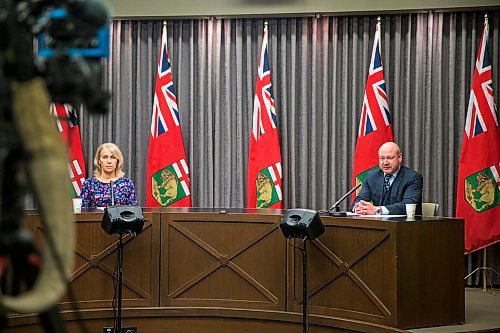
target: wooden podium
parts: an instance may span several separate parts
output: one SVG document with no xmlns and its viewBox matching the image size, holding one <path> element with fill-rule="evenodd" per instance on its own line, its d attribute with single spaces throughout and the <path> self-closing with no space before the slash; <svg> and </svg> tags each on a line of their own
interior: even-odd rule
<svg viewBox="0 0 500 333">
<path fill-rule="evenodd" d="M 245 326 L 245 332 L 300 332 L 302 320 L 302 262 L 300 252 L 293 247 L 295 240 L 286 241 L 279 228 L 282 211 L 252 210 L 223 211 L 204 209 L 155 209 L 143 211 L 147 221 L 143 232 L 134 239 L 126 239 L 124 256 L 123 327 L 134 326 L 141 332 L 236 332 Z M 308 296 L 310 332 L 341 332 L 347 330 L 363 332 L 399 332 L 403 329 L 431 326 L 460 324 L 465 318 L 463 246 L 464 242 L 463 219 L 419 217 L 412 221 L 401 218 L 345 218 L 321 217 L 327 232 L 308 245 Z M 103 212 L 86 212 L 76 215 L 77 243 L 75 252 L 76 266 L 70 282 L 76 299 L 63 299 L 60 306 L 69 331 L 79 330 L 74 308 L 75 301 L 80 311 L 80 318 L 94 332 L 102 331 L 102 327 L 112 326 L 113 271 L 116 264 L 116 237 L 108 235 L 99 227 Z M 34 316 L 12 315 L 6 333 L 41 332 Z M 43 231 L 37 214 L 27 216 L 27 225 L 38 239 Z"/>
</svg>

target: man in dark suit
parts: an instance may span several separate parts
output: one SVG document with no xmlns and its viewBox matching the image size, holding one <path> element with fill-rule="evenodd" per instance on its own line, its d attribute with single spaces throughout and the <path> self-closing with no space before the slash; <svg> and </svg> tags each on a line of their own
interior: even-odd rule
<svg viewBox="0 0 500 333">
<path fill-rule="evenodd" d="M 402 165 L 402 156 L 399 146 L 392 142 L 385 142 L 379 149 L 379 165 L 380 169 L 369 171 L 363 183 L 362 188 L 352 204 L 352 210 L 356 213 L 361 214 L 378 215 L 382 214 L 401 215 L 406 215 L 405 204 L 417 204 L 416 214 L 420 214 L 421 210 L 422 198 L 423 177 L 419 173 L 408 168 Z"/>
</svg>

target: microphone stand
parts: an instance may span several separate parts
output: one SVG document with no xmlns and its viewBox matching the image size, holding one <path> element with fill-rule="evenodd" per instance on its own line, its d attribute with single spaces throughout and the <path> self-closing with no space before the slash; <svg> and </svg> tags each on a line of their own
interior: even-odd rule
<svg viewBox="0 0 500 333">
<path fill-rule="evenodd" d="M 344 195 L 338 200 L 334 203 L 328 211 L 329 216 L 340 217 L 346 217 L 348 213 L 344 212 L 340 212 L 338 207 L 340 203 L 344 200 L 363 184 L 359 183 L 356 186 L 351 189 Z"/>
</svg>

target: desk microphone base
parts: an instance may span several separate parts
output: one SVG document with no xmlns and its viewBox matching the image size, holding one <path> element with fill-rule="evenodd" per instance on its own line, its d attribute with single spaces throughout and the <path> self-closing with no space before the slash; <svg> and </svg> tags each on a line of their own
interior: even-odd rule
<svg viewBox="0 0 500 333">
<path fill-rule="evenodd" d="M 347 213 L 345 212 L 328 212 L 328 215 L 334 217 L 347 217 Z"/>
</svg>

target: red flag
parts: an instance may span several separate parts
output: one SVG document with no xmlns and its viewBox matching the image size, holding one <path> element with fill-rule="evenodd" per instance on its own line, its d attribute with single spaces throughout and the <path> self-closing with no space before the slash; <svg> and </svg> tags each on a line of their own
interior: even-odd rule
<svg viewBox="0 0 500 333">
<path fill-rule="evenodd" d="M 162 35 L 155 89 L 148 156 L 148 162 L 146 184 L 146 206 L 151 207 L 167 206 L 178 207 L 191 207 L 191 199 L 189 173 L 180 124 L 179 115 L 172 77 L 172 71 L 167 46 L 167 37 L 166 26 L 164 26 Z"/>
<path fill-rule="evenodd" d="M 81 188 L 86 177 L 85 168 L 85 164 L 81 139 L 79 128 L 79 122 L 76 111 L 70 104 L 63 104 L 51 103 L 50 111 L 55 118 L 57 128 L 61 135 L 70 152 L 70 160 L 68 164 L 68 171 L 70 176 L 73 192 L 73 197 L 80 197 Z"/>
<path fill-rule="evenodd" d="M 500 131 L 494 99 L 492 79 L 492 68 L 488 50 L 488 22 L 486 17 L 475 66 L 465 125 L 459 168 L 458 179 L 456 216 L 465 219 L 465 254 L 469 253 L 486 247 L 500 240 L 500 151 L 499 147 L 500 139 Z"/>
<path fill-rule="evenodd" d="M 372 52 L 362 109 L 354 158 L 354 166 L 352 183 L 353 187 L 359 183 L 362 184 L 368 171 L 373 168 L 378 168 L 379 161 L 378 154 L 378 150 L 382 144 L 389 141 L 393 141 L 392 120 L 388 105 L 388 98 L 385 84 L 382 60 L 380 52 L 381 45 L 380 36 L 380 29 L 381 23 L 377 22 L 375 37 Z M 361 187 L 352 195 L 355 196 L 360 191 Z"/>
<path fill-rule="evenodd" d="M 248 172 L 247 203 L 248 208 L 274 208 L 278 209 L 282 208 L 283 197 L 282 196 L 282 169 L 280 148 L 277 125 L 277 118 L 275 110 L 275 104 L 272 94 L 271 74 L 268 53 L 268 31 L 266 22 L 263 38 L 259 62 L 253 113 L 252 130 L 250 137 L 249 151 Z"/>
</svg>

